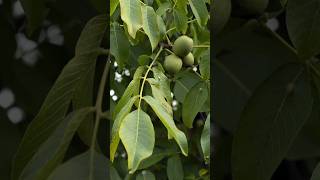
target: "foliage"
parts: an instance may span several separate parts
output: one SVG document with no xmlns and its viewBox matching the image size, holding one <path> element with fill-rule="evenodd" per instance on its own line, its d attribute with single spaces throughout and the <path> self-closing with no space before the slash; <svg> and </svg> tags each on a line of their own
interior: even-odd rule
<svg viewBox="0 0 320 180">
<path fill-rule="evenodd" d="M 209 170 L 210 138 L 209 130 L 210 126 L 209 119 L 205 120 L 210 112 L 209 108 L 210 104 L 209 92 L 210 80 L 209 70 L 210 64 L 210 39 L 208 27 L 209 14 L 208 9 L 210 3 L 204 0 L 196 1 L 153 1 L 123 0 L 117 1 L 111 1 L 110 43 L 111 61 L 116 65 L 111 71 L 111 89 L 120 100 L 111 99 L 112 125 L 110 151 L 110 158 L 122 178 L 153 179 L 192 179 L 196 178 L 209 179 Z M 194 56 L 195 62 L 183 63 L 184 56 L 191 51 Z M 206 173 L 199 174 L 201 170 Z"/>
<path fill-rule="evenodd" d="M 320 6 L 318 1 L 289 0 L 285 1 L 269 0 L 241 0 L 229 1 L 216 0 L 213 9 L 217 22 L 214 21 L 214 29 L 215 49 L 213 71 L 215 75 L 215 109 L 213 116 L 218 130 L 214 140 L 216 149 L 213 161 L 213 178 L 218 179 L 251 180 L 288 179 L 310 179 L 313 170 L 319 157 L 319 131 L 319 70 L 319 46 L 320 38 L 319 34 L 320 22 L 318 16 Z M 319 178 L 317 168 L 314 173 L 313 179 Z"/>
</svg>

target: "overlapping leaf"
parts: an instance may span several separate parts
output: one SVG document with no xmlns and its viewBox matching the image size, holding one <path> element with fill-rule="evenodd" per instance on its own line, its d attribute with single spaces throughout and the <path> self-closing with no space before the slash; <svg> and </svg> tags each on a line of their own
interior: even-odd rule
<svg viewBox="0 0 320 180">
<path fill-rule="evenodd" d="M 199 25 L 201 26 L 205 26 L 207 23 L 209 16 L 209 14 L 205 3 L 204 0 L 189 0 L 189 3 L 193 13 L 196 18 Z"/>
<path fill-rule="evenodd" d="M 43 143 L 29 162 L 23 170 L 21 174 L 19 179 L 24 180 L 42 180 L 47 178 L 51 173 L 62 161 L 70 143 L 76 131 L 80 125 L 83 120 L 85 119 L 88 114 L 94 110 L 94 108 L 84 108 L 74 112 L 69 115 L 61 122 L 57 128 L 49 138 Z"/>
<path fill-rule="evenodd" d="M 186 156 L 188 155 L 188 145 L 186 137 L 184 133 L 177 128 L 173 120 L 173 118 L 163 107 L 156 99 L 150 96 L 144 96 L 143 98 L 149 105 L 157 115 L 167 129 L 170 135 L 175 139 L 179 146 L 183 154 Z"/>
<path fill-rule="evenodd" d="M 16 180 L 24 167 L 39 147 L 50 135 L 62 120 L 68 109 L 71 101 L 74 97 L 75 93 L 82 82 L 86 81 L 87 75 L 92 70 L 99 52 L 98 48 L 104 35 L 104 32 L 107 26 L 106 16 L 98 16 L 89 21 L 80 37 L 77 45 L 76 56 L 65 66 L 45 100 L 39 112 L 33 121 L 29 125 L 17 152 L 13 168 L 13 179 Z M 85 43 L 87 41 L 90 43 Z"/>
<path fill-rule="evenodd" d="M 182 111 L 182 118 L 184 123 L 188 128 L 192 128 L 194 119 L 206 101 L 208 97 L 208 91 L 207 84 L 204 82 L 199 82 L 199 83 L 192 87 L 188 93 L 187 93 L 185 98 L 183 102 Z"/>
<path fill-rule="evenodd" d="M 175 155 L 175 156 L 170 157 L 167 162 L 167 171 L 168 179 L 171 180 L 182 180 L 184 179 L 184 175 L 182 163 L 180 158 L 179 155 Z"/>
<path fill-rule="evenodd" d="M 69 160 L 55 169 L 51 175 L 49 176 L 48 180 L 83 180 L 104 180 L 108 179 L 117 180 L 121 180 L 121 179 L 115 168 L 111 166 L 110 162 L 101 154 L 95 153 L 94 156 L 94 164 L 93 172 L 89 172 L 90 156 L 90 152 L 88 151 L 75 157 Z M 90 179 L 90 174 L 94 175 Z"/>
</svg>

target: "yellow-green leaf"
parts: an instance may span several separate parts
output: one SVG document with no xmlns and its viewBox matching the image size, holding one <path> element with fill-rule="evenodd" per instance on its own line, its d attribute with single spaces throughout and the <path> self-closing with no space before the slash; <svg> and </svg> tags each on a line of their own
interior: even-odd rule
<svg viewBox="0 0 320 180">
<path fill-rule="evenodd" d="M 156 99 L 150 96 L 144 96 L 143 99 L 150 105 L 154 112 L 155 112 L 166 128 L 171 136 L 173 137 L 178 144 L 183 154 L 186 156 L 188 155 L 188 145 L 187 140 L 185 135 L 182 131 L 177 128 L 175 124 L 172 116 L 168 113 L 167 112 Z"/>
<path fill-rule="evenodd" d="M 128 31 L 131 37 L 135 38 L 136 36 L 137 31 L 141 28 L 142 28 L 142 19 L 141 2 L 138 0 L 120 0 L 121 17 L 122 19 L 126 24 L 128 28 Z"/>
</svg>

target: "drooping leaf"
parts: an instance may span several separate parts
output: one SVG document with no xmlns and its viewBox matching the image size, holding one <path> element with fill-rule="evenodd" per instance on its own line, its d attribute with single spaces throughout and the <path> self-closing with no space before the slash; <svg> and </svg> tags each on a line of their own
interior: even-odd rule
<svg viewBox="0 0 320 180">
<path fill-rule="evenodd" d="M 175 96 L 176 100 L 182 103 L 183 103 L 184 100 L 186 95 L 193 86 L 199 82 L 200 82 L 200 78 L 195 74 L 191 72 L 187 71 L 189 72 L 182 73 L 180 77 L 176 79 L 173 91 Z"/>
<path fill-rule="evenodd" d="M 179 155 L 175 155 L 175 156 L 170 157 L 167 162 L 167 171 L 168 179 L 171 180 L 183 180 L 184 178 L 184 173 L 182 163 L 180 158 Z"/>
<path fill-rule="evenodd" d="M 97 153 L 94 154 L 93 164 L 94 168 L 92 168 L 93 172 L 90 172 L 90 151 L 86 151 L 86 152 L 75 157 L 74 157 L 58 167 L 57 167 L 49 177 L 48 180 L 69 180 L 73 179 L 80 180 L 104 180 L 108 179 L 117 180 L 121 180 L 121 179 L 118 174 L 114 167 L 112 167 L 110 162 L 101 154 Z M 90 174 L 92 174 L 91 178 Z"/>
<path fill-rule="evenodd" d="M 120 127 L 119 131 L 119 135 L 123 143 L 128 155 L 128 166 L 130 174 L 133 174 L 138 168 L 142 160 L 143 160 L 152 155 L 153 150 L 155 141 L 155 135 L 154 128 L 149 115 L 140 109 L 137 109 L 126 116 L 123 120 Z"/>
<path fill-rule="evenodd" d="M 113 125 L 111 135 L 110 152 L 110 160 L 113 161 L 120 139 L 119 134 L 120 125 L 121 125 L 125 117 L 129 114 L 134 103 L 138 98 L 138 96 L 135 96 L 128 100 L 128 102 L 123 106 L 118 114 L 116 114 L 115 120 Z"/>
<path fill-rule="evenodd" d="M 157 115 L 161 121 L 167 129 L 170 135 L 173 136 L 173 137 L 178 144 L 183 154 L 186 156 L 188 155 L 188 145 L 186 137 L 184 133 L 177 128 L 173 120 L 173 117 L 168 113 L 166 111 L 157 100 L 150 96 L 144 96 L 143 98 L 149 105 Z"/>
<path fill-rule="evenodd" d="M 138 0 L 118 0 L 120 1 L 121 17 L 122 19 L 126 24 L 128 28 L 128 31 L 131 37 L 135 39 L 137 31 L 141 28 L 142 28 L 143 23 L 142 21 L 142 17 L 141 2 Z"/>
<path fill-rule="evenodd" d="M 194 119 L 206 101 L 208 97 L 208 91 L 207 84 L 204 82 L 199 82 L 199 83 L 192 87 L 188 93 L 187 93 L 185 98 L 183 102 L 182 109 L 182 118 L 184 123 L 186 127 L 191 128 L 192 128 Z"/>
<path fill-rule="evenodd" d="M 319 35 L 320 27 L 320 15 L 319 13 L 320 9 L 320 5 L 318 0 L 311 0 L 307 1 L 301 0 L 292 0 L 288 1 L 286 18 L 287 22 L 287 27 L 289 35 L 293 43 L 297 49 L 298 53 L 302 58 L 306 59 L 320 53 L 320 33 Z"/>
<path fill-rule="evenodd" d="M 156 180 L 155 175 L 150 171 L 143 171 L 137 175 L 136 180 Z"/>
<path fill-rule="evenodd" d="M 76 47 L 76 56 L 65 66 L 46 98 L 39 112 L 33 121 L 29 125 L 23 138 L 16 155 L 13 167 L 13 179 L 16 180 L 24 167 L 39 147 L 50 135 L 62 120 L 66 113 L 72 99 L 75 95 L 77 89 L 81 84 L 82 82 L 87 80 L 87 74 L 92 73 L 92 67 L 95 65 L 96 59 L 99 54 L 98 48 L 100 45 L 104 35 L 104 32 L 107 26 L 107 22 L 105 16 L 98 16 L 93 18 L 89 21 L 81 34 Z"/>
<path fill-rule="evenodd" d="M 209 114 L 206 119 L 204 127 L 202 132 L 200 141 L 202 150 L 203 152 L 204 158 L 207 164 L 209 162 L 210 158 L 210 114 Z"/>
<path fill-rule="evenodd" d="M 94 108 L 90 107 L 89 108 L 85 108 L 75 111 L 69 115 L 61 122 L 57 128 L 49 138 L 43 143 L 23 170 L 21 174 L 19 179 L 24 180 L 42 180 L 47 178 L 52 172 L 62 161 L 70 143 L 76 131 L 80 125 L 83 120 L 85 119 L 88 114 L 94 110 Z"/>
<path fill-rule="evenodd" d="M 115 58 L 116 62 L 118 63 L 120 67 L 122 67 L 128 62 L 129 54 L 129 49 L 130 45 L 127 39 L 123 30 L 118 23 L 112 23 L 110 29 L 110 52 Z"/>
<path fill-rule="evenodd" d="M 312 175 L 311 180 L 316 180 L 320 179 L 320 163 L 318 163 L 318 164 L 314 170 Z"/>
<path fill-rule="evenodd" d="M 193 13 L 196 18 L 199 25 L 201 26 L 205 26 L 207 23 L 209 16 L 209 15 L 205 2 L 202 0 L 189 0 L 189 3 Z"/>
<path fill-rule="evenodd" d="M 160 40 L 160 30 L 159 32 L 160 27 L 158 25 L 158 19 L 157 15 L 152 7 L 148 6 L 142 6 L 142 12 L 143 26 L 142 26 L 144 31 L 149 38 L 152 48 L 153 51 L 157 46 Z"/>
<path fill-rule="evenodd" d="M 270 179 L 273 173 L 286 155 L 294 139 L 308 118 L 312 108 L 312 103 L 313 99 L 311 94 L 310 85 L 303 65 L 291 63 L 281 67 L 257 89 L 249 101 L 244 110 L 236 132 L 234 136 L 232 151 L 232 167 L 233 177 L 237 180 L 253 179 L 266 180 Z"/>
</svg>

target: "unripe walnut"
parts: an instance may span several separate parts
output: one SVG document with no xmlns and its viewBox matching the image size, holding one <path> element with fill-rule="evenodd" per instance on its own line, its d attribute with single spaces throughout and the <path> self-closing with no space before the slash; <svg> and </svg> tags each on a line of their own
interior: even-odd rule
<svg viewBox="0 0 320 180">
<path fill-rule="evenodd" d="M 176 73 L 180 71 L 182 67 L 182 60 L 177 56 L 173 54 L 166 56 L 164 62 L 164 67 L 167 72 L 172 73 Z"/>
<path fill-rule="evenodd" d="M 194 63 L 194 57 L 192 53 L 191 52 L 183 58 L 183 63 L 188 66 L 192 66 Z"/>
<path fill-rule="evenodd" d="M 178 56 L 183 58 L 184 57 L 190 53 L 193 47 L 193 40 L 189 37 L 184 35 L 182 36 L 181 36 L 175 40 L 173 47 L 173 52 Z"/>
</svg>

